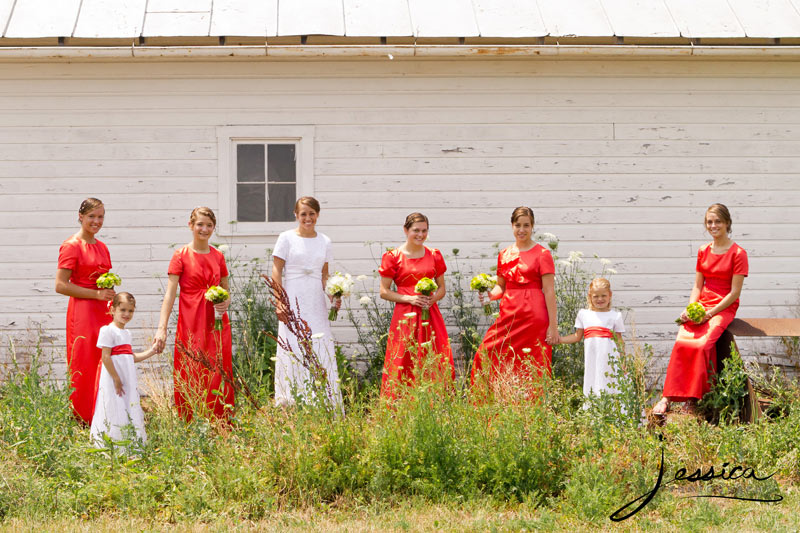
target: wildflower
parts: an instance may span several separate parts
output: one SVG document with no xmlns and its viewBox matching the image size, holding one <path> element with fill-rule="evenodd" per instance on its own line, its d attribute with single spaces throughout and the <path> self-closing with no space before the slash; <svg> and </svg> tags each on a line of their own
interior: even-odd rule
<svg viewBox="0 0 800 533">
<path fill-rule="evenodd" d="M 571 251 L 569 255 L 569 261 L 570 263 L 577 262 L 583 262 L 583 252 L 577 251 Z"/>
<path fill-rule="evenodd" d="M 407 318 L 412 318 L 416 316 L 418 314 L 415 312 L 408 312 L 410 313 L 406 313 L 403 315 Z"/>
<path fill-rule="evenodd" d="M 602 265 L 605 266 L 612 264 L 612 261 L 609 260 L 605 258 L 600 258 L 599 260 Z"/>
<path fill-rule="evenodd" d="M 421 325 L 423 327 L 427 327 L 429 324 L 429 322 L 425 321 L 426 322 L 422 322 Z"/>
<path fill-rule="evenodd" d="M 530 354 L 532 350 L 530 349 L 532 348 L 522 348 L 522 352 L 527 355 L 528 354 Z"/>
<path fill-rule="evenodd" d="M 358 282 L 364 281 L 368 279 L 368 276 L 361 274 L 363 275 L 359 275 L 356 277 L 356 281 L 360 281 Z"/>
<path fill-rule="evenodd" d="M 369 296 L 363 295 L 359 300 L 360 305 L 365 306 L 369 306 L 372 302 L 371 298 Z"/>
<path fill-rule="evenodd" d="M 558 263 L 566 267 L 570 267 L 571 265 L 571 263 L 569 261 L 565 260 L 559 260 Z"/>
<path fill-rule="evenodd" d="M 226 256 L 229 251 L 229 246 L 226 244 L 222 244 L 217 247 L 217 249 Z"/>
<path fill-rule="evenodd" d="M 612 268 L 607 268 L 605 271 L 609 274 L 617 274 L 617 270 Z"/>
<path fill-rule="evenodd" d="M 311 337 L 313 339 L 318 339 L 324 337 L 324 333 L 320 332 L 321 333 L 312 334 Z"/>
<path fill-rule="evenodd" d="M 492 317 L 495 319 L 499 318 L 500 314 L 499 312 L 496 312 L 492 314 Z"/>
</svg>

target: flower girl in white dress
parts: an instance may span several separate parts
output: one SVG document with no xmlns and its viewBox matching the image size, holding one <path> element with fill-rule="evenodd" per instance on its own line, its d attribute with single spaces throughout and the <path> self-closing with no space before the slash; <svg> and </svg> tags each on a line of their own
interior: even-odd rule
<svg viewBox="0 0 800 533">
<path fill-rule="evenodd" d="M 135 299 L 129 292 L 116 293 L 111 305 L 112 322 L 100 328 L 97 345 L 102 351 L 102 365 L 94 413 L 90 431 L 93 442 L 100 447 L 104 445 L 104 434 L 114 441 L 120 441 L 130 436 L 122 430 L 127 426 L 133 426 L 136 436 L 143 444 L 146 440 L 143 417 L 137 385 L 138 383 L 135 365 L 157 353 L 155 343 L 146 351 L 134 354 L 131 345 L 131 334 L 124 326 L 132 319 L 135 309 Z"/>
<path fill-rule="evenodd" d="M 603 278 L 595 278 L 589 285 L 587 300 L 589 309 L 581 309 L 576 318 L 575 333 L 560 338 L 561 344 L 572 344 L 584 340 L 585 365 L 583 391 L 585 396 L 592 394 L 599 395 L 601 391 L 616 393 L 611 375 L 612 370 L 609 364 L 609 357 L 613 354 L 618 354 L 617 343 L 621 341 L 621 333 L 625 332 L 622 314 L 611 308 L 612 293 L 609 280 Z"/>
</svg>

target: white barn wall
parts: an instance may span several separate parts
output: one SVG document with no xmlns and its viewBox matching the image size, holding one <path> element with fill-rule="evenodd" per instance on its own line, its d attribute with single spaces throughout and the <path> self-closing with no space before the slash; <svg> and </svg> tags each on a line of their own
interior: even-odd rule
<svg viewBox="0 0 800 533">
<path fill-rule="evenodd" d="M 109 246 L 114 267 L 139 302 L 136 343 L 153 333 L 171 247 L 188 241 L 187 213 L 198 204 L 218 208 L 216 126 L 302 124 L 315 126 L 315 194 L 324 206 L 319 228 L 335 241 L 336 269 L 367 275 L 376 267 L 364 242 L 401 243 L 403 217 L 413 210 L 423 210 L 431 219 L 430 244 L 448 253 L 456 246 L 464 257 L 492 253 L 493 242 L 509 243 L 508 217 L 513 206 L 530 204 L 537 214 L 537 229 L 560 236 L 562 256 L 575 249 L 609 258 L 620 273 L 612 277 L 615 304 L 631 307 L 639 336 L 653 342 L 663 366 L 675 331 L 672 321 L 689 296 L 697 247 L 706 240 L 700 223 L 705 207 L 718 200 L 729 205 L 734 217 L 734 238 L 750 252 L 752 274 L 746 281 L 739 316 L 789 316 L 798 302 L 800 243 L 800 181 L 795 174 L 800 160 L 800 65 L 789 62 L 633 61 L 514 61 L 364 62 L 0 63 L 0 249 L 4 266 L 0 271 L 0 332 L 19 339 L 38 323 L 55 347 L 57 361 L 63 359 L 63 328 L 67 299 L 52 292 L 59 243 L 76 230 L 76 209 L 83 197 L 94 195 L 106 202 L 107 218 L 101 237 Z M 264 255 L 277 236 L 219 238 L 243 256 Z M 353 340 L 353 331 L 341 320 L 335 329 L 339 340 Z"/>
</svg>

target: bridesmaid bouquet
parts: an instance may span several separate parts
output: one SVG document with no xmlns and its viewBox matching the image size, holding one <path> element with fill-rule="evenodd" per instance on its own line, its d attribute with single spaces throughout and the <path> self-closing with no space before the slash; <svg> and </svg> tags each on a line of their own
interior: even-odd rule
<svg viewBox="0 0 800 533">
<path fill-rule="evenodd" d="M 432 278 L 424 277 L 418 281 L 415 287 L 415 292 L 428 296 L 434 292 L 439 288 L 436 283 Z M 429 320 L 430 316 L 429 309 L 422 309 L 422 314 L 421 318 L 424 322 L 424 320 Z"/>
<path fill-rule="evenodd" d="M 214 304 L 222 303 L 229 298 L 229 292 L 223 288 L 218 286 L 212 286 L 205 292 L 205 299 Z M 218 331 L 223 331 L 223 319 L 224 313 L 219 313 L 215 308 L 215 316 L 214 329 Z"/>
<path fill-rule="evenodd" d="M 491 276 L 485 273 L 481 273 L 472 278 L 470 285 L 471 289 L 478 291 L 480 293 L 484 293 L 490 291 L 496 286 L 497 282 L 496 276 Z M 491 310 L 491 302 L 487 302 L 483 305 L 485 315 L 490 315 L 492 311 Z"/>
<path fill-rule="evenodd" d="M 686 313 L 690 320 L 698 324 L 706 315 L 706 311 L 704 307 L 699 302 L 695 302 L 690 304 L 686 307 Z M 680 317 L 675 321 L 680 324 Z"/>
<path fill-rule="evenodd" d="M 332 296 L 334 300 L 341 301 L 341 297 L 349 297 L 353 286 L 354 286 L 354 282 L 350 274 L 341 274 L 340 272 L 336 272 L 333 276 L 328 277 L 326 284 L 325 291 L 328 295 Z M 328 314 L 329 321 L 336 321 L 338 317 L 338 309 L 336 306 L 332 306 Z"/>
<path fill-rule="evenodd" d="M 97 287 L 101 289 L 113 289 L 113 287 L 122 284 L 121 278 L 117 275 L 111 272 L 106 272 L 97 278 L 96 283 Z"/>
</svg>

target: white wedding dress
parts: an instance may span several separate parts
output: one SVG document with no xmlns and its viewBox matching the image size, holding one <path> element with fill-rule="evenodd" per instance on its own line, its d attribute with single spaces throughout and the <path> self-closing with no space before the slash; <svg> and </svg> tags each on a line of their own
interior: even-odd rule
<svg viewBox="0 0 800 533">
<path fill-rule="evenodd" d="M 295 313 L 307 322 L 312 332 L 312 347 L 320 363 L 326 370 L 328 383 L 327 388 L 329 402 L 342 412 L 342 400 L 333 339 L 328 318 L 327 299 L 322 286 L 322 269 L 325 263 L 331 264 L 333 260 L 331 240 L 319 231 L 314 239 L 301 237 L 293 230 L 281 232 L 272 255 L 285 261 L 282 277 L 283 284 Z M 277 350 L 275 370 L 275 405 L 293 405 L 296 399 L 304 399 L 309 395 L 310 373 L 299 360 L 302 356 L 296 337 L 289 332 L 285 324 L 279 323 L 278 338 L 288 341 L 293 353 L 287 352 L 279 346 Z"/>
</svg>

